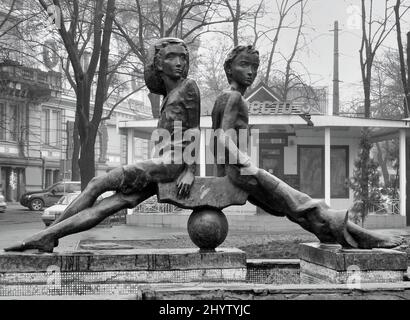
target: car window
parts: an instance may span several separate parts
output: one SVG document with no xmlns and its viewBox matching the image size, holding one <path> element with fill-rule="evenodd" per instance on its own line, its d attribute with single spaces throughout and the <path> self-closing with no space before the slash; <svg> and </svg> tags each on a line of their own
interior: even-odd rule
<svg viewBox="0 0 410 320">
<path fill-rule="evenodd" d="M 57 203 L 58 204 L 68 204 L 68 196 L 63 196 L 62 199 L 61 197 Z"/>
<path fill-rule="evenodd" d="M 61 198 L 60 199 L 57 203 L 57 204 L 66 205 L 70 204 L 79 194 L 80 193 L 76 193 L 74 194 L 68 194 L 64 196 Z"/>
<path fill-rule="evenodd" d="M 68 204 L 69 204 L 75 199 L 79 196 L 79 193 L 73 193 L 75 194 L 70 194 L 68 197 L 67 205 Z"/>
<path fill-rule="evenodd" d="M 56 183 L 52 185 L 47 189 L 46 190 L 50 191 L 50 192 L 55 189 L 55 187 L 60 183 Z"/>
<path fill-rule="evenodd" d="M 65 183 L 65 192 L 70 193 L 74 191 L 72 185 L 73 184 Z"/>
<path fill-rule="evenodd" d="M 57 193 L 62 193 L 64 192 L 64 188 L 63 184 L 58 184 L 52 189 Z"/>
<path fill-rule="evenodd" d="M 72 190 L 71 192 L 81 191 L 81 184 L 79 183 L 71 183 L 73 184 L 68 184 L 70 185 L 70 189 Z"/>
</svg>

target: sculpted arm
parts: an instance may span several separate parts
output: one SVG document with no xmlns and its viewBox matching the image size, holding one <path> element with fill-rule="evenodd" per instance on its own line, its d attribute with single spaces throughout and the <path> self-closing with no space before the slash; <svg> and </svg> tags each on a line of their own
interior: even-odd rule
<svg viewBox="0 0 410 320">
<path fill-rule="evenodd" d="M 242 101 L 242 97 L 240 93 L 232 90 L 229 94 L 224 110 L 222 122 L 221 127 L 222 131 L 217 134 L 219 144 L 223 145 L 228 154 L 229 159 L 225 159 L 226 162 L 237 164 L 246 167 L 250 165 L 250 157 L 245 153 L 241 151 L 238 147 L 238 134 L 235 128 L 238 118 Z M 221 101 L 217 101 L 217 103 L 222 103 Z"/>
<path fill-rule="evenodd" d="M 200 137 L 200 93 L 198 88 L 196 84 L 193 80 L 190 80 L 187 86 L 186 93 L 186 99 L 185 103 L 187 115 L 186 124 L 187 129 L 184 135 L 188 137 L 194 136 L 196 141 L 199 141 Z M 178 195 L 180 197 L 185 197 L 189 195 L 190 189 L 194 181 L 196 169 L 196 161 L 187 161 L 188 157 L 184 156 L 184 161 L 186 161 L 186 168 L 177 179 Z M 190 151 L 189 147 L 183 151 Z M 194 150 L 197 151 L 197 148 Z M 197 156 L 195 153 L 195 157 Z"/>
</svg>

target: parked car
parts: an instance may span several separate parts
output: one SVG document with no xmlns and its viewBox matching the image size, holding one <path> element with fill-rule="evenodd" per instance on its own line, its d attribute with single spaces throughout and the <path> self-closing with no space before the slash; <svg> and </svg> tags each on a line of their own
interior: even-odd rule
<svg viewBox="0 0 410 320">
<path fill-rule="evenodd" d="M 5 211 L 7 207 L 7 202 L 6 204 L 5 199 L 2 193 L 0 191 L 0 212 L 5 212 Z"/>
<path fill-rule="evenodd" d="M 22 195 L 20 199 L 20 204 L 34 211 L 40 211 L 45 207 L 49 207 L 53 205 L 64 195 L 68 193 L 72 193 L 81 190 L 81 181 L 62 181 L 54 184 L 46 190 L 28 192 Z"/>
<path fill-rule="evenodd" d="M 61 214 L 62 214 L 67 207 L 80 193 L 81 192 L 73 192 L 75 193 L 70 193 L 63 196 L 58 200 L 56 204 L 50 207 L 45 209 L 41 217 L 42 220 L 46 226 L 48 226 Z"/>
<path fill-rule="evenodd" d="M 42 220 L 46 226 L 48 226 L 53 222 L 61 215 L 71 202 L 75 200 L 80 194 L 81 192 L 77 191 L 79 192 L 70 193 L 60 198 L 60 200 L 54 205 L 50 207 L 45 209 L 41 217 Z M 98 196 L 96 203 L 97 203 L 106 197 L 111 196 L 114 192 L 112 191 L 108 191 L 104 193 L 99 197 Z"/>
</svg>

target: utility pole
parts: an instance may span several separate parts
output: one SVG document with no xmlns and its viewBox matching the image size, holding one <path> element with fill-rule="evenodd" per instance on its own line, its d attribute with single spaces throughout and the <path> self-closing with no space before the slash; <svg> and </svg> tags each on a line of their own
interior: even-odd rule
<svg viewBox="0 0 410 320">
<path fill-rule="evenodd" d="M 339 59 L 338 38 L 339 27 L 338 29 L 338 21 L 334 21 L 334 29 L 330 31 L 334 31 L 334 55 L 333 76 L 333 115 L 338 115 L 339 113 Z"/>
</svg>

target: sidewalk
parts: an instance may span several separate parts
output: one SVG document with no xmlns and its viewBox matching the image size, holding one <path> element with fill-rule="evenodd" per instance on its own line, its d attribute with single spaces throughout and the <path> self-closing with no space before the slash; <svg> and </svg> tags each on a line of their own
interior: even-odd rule
<svg viewBox="0 0 410 320">
<path fill-rule="evenodd" d="M 186 229 L 182 229 L 166 228 L 162 229 L 146 227 L 138 227 L 127 225 L 108 226 L 105 225 L 101 226 L 97 226 L 89 230 L 68 236 L 61 239 L 59 245 L 54 251 L 70 251 L 76 249 L 79 241 L 84 240 L 153 240 L 159 240 L 174 239 L 178 236 L 188 235 Z M 5 213 L 0 214 L 0 248 L 2 248 L 15 244 L 45 228 L 44 224 L 41 219 L 42 212 L 36 212 L 30 211 L 16 202 L 9 202 Z"/>
<path fill-rule="evenodd" d="M 71 251 L 76 250 L 80 241 L 89 242 L 122 241 L 132 243 L 135 241 L 141 242 L 143 246 L 155 245 L 155 242 L 163 245 L 169 243 L 170 247 L 181 246 L 192 246 L 186 228 L 164 228 L 146 227 L 130 225 L 124 225 L 108 226 L 98 226 L 86 231 L 65 237 L 59 240 L 59 246 L 55 248 L 55 252 L 64 251 Z M 15 244 L 32 235 L 44 229 L 44 225 L 41 220 L 41 213 L 28 211 L 18 203 L 9 203 L 8 209 L 13 209 L 22 216 L 21 221 L 15 222 L 11 222 L 13 213 L 0 216 L 0 249 Z M 227 239 L 222 246 L 233 246 L 237 247 L 252 244 L 263 244 L 272 241 L 279 241 L 284 242 L 288 240 L 292 242 L 296 239 L 309 242 L 317 240 L 315 236 L 300 228 L 296 230 L 281 230 L 277 232 L 264 232 L 238 231 L 230 230 Z M 387 233 L 410 237 L 410 227 L 399 229 L 378 229 Z"/>
</svg>

